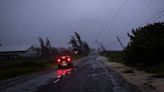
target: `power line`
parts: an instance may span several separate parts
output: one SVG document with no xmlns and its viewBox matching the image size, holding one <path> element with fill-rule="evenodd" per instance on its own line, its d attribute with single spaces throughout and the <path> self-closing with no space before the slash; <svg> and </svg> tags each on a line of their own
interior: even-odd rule
<svg viewBox="0 0 164 92">
<path fill-rule="evenodd" d="M 149 22 L 155 18 L 159 16 L 161 16 L 161 14 L 164 15 L 161 13 L 164 13 L 164 9 L 163 9 L 156 14 L 152 16 L 142 24 L 142 25 Z M 164 7 L 163 6 L 163 8 L 164 8 Z"/>
<path fill-rule="evenodd" d="M 120 5 L 119 9 L 113 14 L 114 15 L 110 17 L 109 21 L 105 24 L 104 28 L 104 30 L 106 26 L 111 24 L 112 21 L 116 15 L 120 12 L 122 8 L 126 3 L 128 1 L 125 1 L 121 4 L 123 5 Z M 142 12 L 146 9 L 146 7 L 150 4 L 152 0 L 149 0 L 147 4 L 145 4 L 145 5 L 134 19 L 136 19 L 136 17 L 138 17 L 141 13 Z M 96 40 L 98 40 L 98 38 L 101 34 L 102 34 L 101 30 L 100 30 Z M 130 21 L 129 26 L 131 23 Z M 133 21 L 132 20 L 132 22 L 133 22 Z M 109 27 L 110 27 L 110 26 L 109 25 Z M 122 39 L 122 36 L 121 37 Z"/>
<path fill-rule="evenodd" d="M 124 6 L 125 2 L 124 2 L 114 14 L 111 14 L 110 19 L 107 19 L 107 23 L 104 23 L 104 30 L 105 28 L 105 27 L 111 24 L 112 21 L 116 15 L 120 12 L 121 8 L 121 6 Z M 143 15 L 142 11 L 143 13 L 148 6 L 149 6 L 152 1 L 153 0 L 149 0 L 141 10 L 134 18 L 134 20 L 136 20 L 137 17 L 141 16 L 142 13 Z M 161 14 L 161 10 L 160 12 L 148 19 L 147 21 L 149 21 L 155 18 L 155 20 L 160 18 L 164 16 L 162 15 L 164 14 L 160 15 Z M 97 41 L 99 36 L 100 38 L 100 36 L 102 33 L 102 32 L 100 29 L 99 31 L 96 37 L 97 37 L 96 39 Z M 131 24 L 135 21 L 132 21 L 130 22 L 129 21 L 128 28 L 131 28 L 129 27 L 130 25 Z M 125 34 L 120 37 L 121 38 L 126 37 L 126 34 Z M 116 42 L 116 40 L 112 42 L 112 43 Z M 163 9 L 162 11 L 164 11 Z M 160 9 L 161 9 L 161 8 L 160 7 Z M 158 8 L 158 10 L 159 10 L 159 9 Z M 157 15 L 158 15 L 158 16 L 157 17 Z M 110 27 L 111 26 L 109 26 L 109 27 Z M 130 31 L 131 31 L 131 30 L 130 29 Z M 129 31 L 128 30 L 128 32 L 129 32 Z"/>
<path fill-rule="evenodd" d="M 119 5 L 120 1 L 121 0 L 117 0 L 119 1 L 117 2 L 116 3 L 112 9 L 111 14 L 110 14 L 108 18 L 107 16 L 107 18 L 104 22 L 100 28 L 99 30 L 98 28 L 98 31 L 96 35 L 96 39 L 97 41 L 99 36 L 100 36 L 102 28 L 103 30 L 104 25 L 106 25 L 113 14 L 117 6 Z M 111 16 L 110 17 L 110 15 L 111 15 Z"/>
<path fill-rule="evenodd" d="M 101 36 L 102 32 L 106 31 L 105 30 L 106 26 L 108 26 L 109 24 L 109 28 L 112 21 L 114 18 L 120 11 L 125 4 L 126 4 L 127 0 L 124 0 L 124 1 L 119 7 L 116 11 L 115 13 L 111 14 L 111 16 L 109 20 L 107 18 L 107 23 L 105 23 L 102 29 L 103 30 L 104 30 L 104 31 L 101 31 L 101 28 L 99 31 L 97 35 L 96 39 L 97 41 L 100 36 Z"/>
<path fill-rule="evenodd" d="M 149 19 L 149 20 L 148 19 L 146 23 L 149 21 L 150 21 L 154 19 L 154 21 L 162 17 L 164 17 L 164 14 L 161 13 L 164 13 L 164 10 L 162 10 L 157 14 L 155 14 L 157 15 L 150 18 Z M 126 37 L 126 34 L 125 34 L 120 37 L 121 38 Z M 145 24 L 144 22 L 142 25 Z M 116 42 L 115 40 L 113 43 Z M 156 29 L 158 29 L 157 27 Z M 140 24 L 140 26 L 141 26 L 141 25 Z M 131 31 L 131 30 L 130 29 L 130 31 Z M 124 38 L 124 40 L 125 40 L 125 39 Z"/>
<path fill-rule="evenodd" d="M 126 26 L 124 30 L 126 30 L 126 28 L 131 28 L 129 27 L 131 26 L 129 25 L 134 24 L 134 22 L 137 18 L 137 17 L 141 16 L 142 12 L 144 12 L 147 7 L 149 6 L 152 1 L 153 0 L 149 0 L 141 10 L 142 11 L 139 11 L 137 15 L 128 23 L 127 27 Z"/>
<path fill-rule="evenodd" d="M 135 20 L 141 13 L 144 12 L 144 10 L 146 9 L 146 7 L 148 7 L 148 5 L 150 5 L 151 2 L 152 2 L 152 0 L 150 0 L 147 4 L 145 4 L 145 6 L 143 7 L 143 9 L 141 9 L 141 11 L 138 13 L 138 15 L 134 17 L 134 20 L 133 21 L 129 22 L 128 26 L 130 26 L 130 24 L 132 24 Z M 146 21 L 146 23 L 153 19 L 153 18 L 157 17 L 156 19 L 159 19 L 160 17 L 163 17 L 163 15 L 160 16 L 159 15 L 164 12 L 164 10 L 161 10 L 161 9 L 163 9 L 163 7 L 159 9 L 158 9 L 159 12 L 157 14 L 154 15 Z M 126 34 L 123 35 L 120 38 L 126 37 Z M 158 15 L 159 17 L 157 17 Z M 132 30 L 130 30 L 128 32 Z M 145 24 L 145 23 L 142 23 Z M 130 28 L 130 27 L 127 27 Z M 142 25 L 142 24 L 140 26 Z M 159 10 L 160 10 L 160 11 Z M 116 41 L 115 42 L 116 42 Z"/>
<path fill-rule="evenodd" d="M 125 5 L 127 0 L 125 0 L 122 4 L 114 14 L 115 15 L 111 16 L 110 20 L 108 22 L 105 26 L 111 25 L 110 24 L 111 22 L 114 18 L 121 10 L 124 5 Z"/>
<path fill-rule="evenodd" d="M 111 13 L 104 22 L 98 31 L 98 33 L 102 32 L 99 30 L 101 29 L 105 26 L 103 25 L 106 25 L 113 14 L 115 9 L 116 9 L 120 2 L 120 0 L 117 1 L 119 2 L 116 2 L 116 3 L 112 9 Z M 110 17 L 110 15 L 111 15 L 111 16 Z M 98 35 L 98 34 L 97 33 L 97 35 Z"/>
<path fill-rule="evenodd" d="M 162 17 L 164 17 L 164 14 L 162 14 L 162 15 L 157 17 L 157 18 L 154 19 L 154 21 L 160 19 Z"/>
</svg>

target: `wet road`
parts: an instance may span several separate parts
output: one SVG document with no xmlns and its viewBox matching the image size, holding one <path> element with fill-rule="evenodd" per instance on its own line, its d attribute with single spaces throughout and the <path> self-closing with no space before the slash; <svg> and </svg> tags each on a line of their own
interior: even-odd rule
<svg viewBox="0 0 164 92">
<path fill-rule="evenodd" d="M 104 57 L 99 56 L 93 53 L 91 55 L 80 60 L 76 63 L 74 64 L 78 67 L 70 74 L 72 75 L 67 76 L 64 78 L 58 81 L 56 81 L 55 70 L 45 71 L 40 73 L 36 73 L 26 76 L 24 76 L 12 79 L 6 81 L 0 82 L 0 92 L 139 92 L 136 88 L 128 83 L 118 74 L 109 68 L 111 67 L 104 64 L 104 62 L 107 62 L 107 59 Z"/>
<path fill-rule="evenodd" d="M 47 70 L 35 73 L 22 76 L 21 76 L 14 78 L 13 78 L 6 80 L 0 82 L 0 92 L 35 92 L 39 89 L 37 88 L 44 85 L 46 85 L 52 81 L 54 78 L 55 80 L 56 75 L 55 77 L 54 70 L 52 69 L 48 69 L 50 70 Z"/>
<path fill-rule="evenodd" d="M 77 65 L 78 65 L 78 67 L 74 72 L 73 70 L 72 74 L 64 78 L 59 81 L 53 81 L 47 85 L 43 86 L 39 88 L 38 92 L 139 92 L 136 88 L 128 83 L 118 74 L 112 70 L 111 71 L 110 67 L 105 65 L 104 62 L 106 62 L 106 58 L 94 55 L 90 55 L 92 56 L 87 57 L 79 62 Z"/>
</svg>

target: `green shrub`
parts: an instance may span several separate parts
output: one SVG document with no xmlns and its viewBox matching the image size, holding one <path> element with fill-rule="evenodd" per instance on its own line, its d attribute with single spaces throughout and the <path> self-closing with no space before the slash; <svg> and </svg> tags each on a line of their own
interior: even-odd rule
<svg viewBox="0 0 164 92">
<path fill-rule="evenodd" d="M 100 55 L 107 57 L 110 62 L 119 62 L 119 63 L 123 62 L 123 52 L 121 51 L 104 51 L 100 52 Z"/>
<path fill-rule="evenodd" d="M 164 23 L 156 23 L 152 24 L 148 24 L 147 26 L 136 28 L 138 29 L 133 30 L 131 35 L 128 34 L 128 35 L 130 38 L 130 43 L 129 41 L 128 45 L 124 51 L 124 56 L 125 64 L 133 66 L 135 66 L 143 68 L 147 66 L 153 66 L 164 62 L 164 53 L 163 55 L 164 49 Z"/>
</svg>

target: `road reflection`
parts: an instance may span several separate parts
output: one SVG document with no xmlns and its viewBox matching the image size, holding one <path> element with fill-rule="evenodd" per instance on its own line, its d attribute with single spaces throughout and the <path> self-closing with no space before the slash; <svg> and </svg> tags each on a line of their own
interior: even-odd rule
<svg viewBox="0 0 164 92">
<path fill-rule="evenodd" d="M 74 69 L 72 68 L 67 68 L 63 69 L 58 69 L 56 72 L 57 78 L 61 78 L 61 77 L 71 73 L 71 71 Z"/>
</svg>

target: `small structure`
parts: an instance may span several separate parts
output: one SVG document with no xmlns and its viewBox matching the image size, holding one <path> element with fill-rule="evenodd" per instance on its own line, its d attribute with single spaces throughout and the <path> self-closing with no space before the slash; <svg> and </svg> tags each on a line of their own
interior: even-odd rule
<svg viewBox="0 0 164 92">
<path fill-rule="evenodd" d="M 36 51 L 33 46 L 29 45 L 17 46 L 6 46 L 2 45 L 1 47 L 0 45 L 0 59 L 12 59 L 22 57 L 20 58 L 25 58 L 32 57 L 36 56 Z"/>
</svg>

